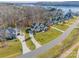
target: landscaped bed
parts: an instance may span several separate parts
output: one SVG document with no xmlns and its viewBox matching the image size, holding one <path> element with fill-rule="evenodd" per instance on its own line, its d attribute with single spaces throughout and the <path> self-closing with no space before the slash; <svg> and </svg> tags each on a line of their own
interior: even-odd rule
<svg viewBox="0 0 79 59">
<path fill-rule="evenodd" d="M 14 57 L 18 56 L 22 54 L 22 49 L 21 44 L 19 40 L 15 41 L 17 40 L 9 40 L 11 41 L 7 41 L 8 46 L 3 48 L 0 46 L 0 58 L 3 57 Z M 1 41 L 0 43 L 1 45 Z"/>
<path fill-rule="evenodd" d="M 34 36 L 37 41 L 41 44 L 42 44 L 42 45 L 47 43 L 51 41 L 52 40 L 53 40 L 58 37 L 58 36 L 62 33 L 54 29 L 50 28 L 48 31 L 44 32 L 40 32 L 35 34 Z"/>
</svg>

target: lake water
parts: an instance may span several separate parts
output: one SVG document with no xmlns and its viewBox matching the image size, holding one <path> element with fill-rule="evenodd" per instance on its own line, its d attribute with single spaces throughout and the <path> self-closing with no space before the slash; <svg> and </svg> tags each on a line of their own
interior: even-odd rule
<svg viewBox="0 0 79 59">
<path fill-rule="evenodd" d="M 42 6 L 40 7 L 49 8 L 54 8 L 61 9 L 66 12 L 67 11 L 70 9 L 74 12 L 75 12 L 79 11 L 79 7 L 71 6 Z"/>
<path fill-rule="evenodd" d="M 39 7 L 43 7 L 48 9 L 49 8 L 54 8 L 61 9 L 66 12 L 70 9 L 74 12 L 75 12 L 79 11 L 79 7 L 77 6 L 40 6 Z M 24 6 L 29 6 L 34 7 L 38 7 L 38 6 L 34 5 L 30 5 L 28 4 L 26 5 L 21 5 Z"/>
</svg>

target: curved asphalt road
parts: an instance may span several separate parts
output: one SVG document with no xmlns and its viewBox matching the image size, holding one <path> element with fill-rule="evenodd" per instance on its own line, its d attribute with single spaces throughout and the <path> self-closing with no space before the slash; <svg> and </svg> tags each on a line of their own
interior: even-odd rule
<svg viewBox="0 0 79 59">
<path fill-rule="evenodd" d="M 35 57 L 40 54 L 45 52 L 49 50 L 48 49 L 52 48 L 53 47 L 59 43 L 66 39 L 66 38 L 71 32 L 74 28 L 76 28 L 79 23 L 79 19 L 78 21 L 79 17 L 76 21 L 77 22 L 73 22 L 75 23 L 73 24 L 61 35 L 57 38 L 53 40 L 47 44 L 46 44 L 39 48 L 33 51 L 20 56 L 18 57 L 21 58 L 31 58 Z"/>
</svg>

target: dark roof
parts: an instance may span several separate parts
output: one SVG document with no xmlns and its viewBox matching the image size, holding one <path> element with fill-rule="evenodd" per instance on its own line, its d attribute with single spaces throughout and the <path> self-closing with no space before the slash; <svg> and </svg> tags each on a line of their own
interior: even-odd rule
<svg viewBox="0 0 79 59">
<path fill-rule="evenodd" d="M 16 33 L 16 30 L 13 28 L 9 28 L 7 29 L 10 33 L 14 33 L 12 32 Z"/>
</svg>

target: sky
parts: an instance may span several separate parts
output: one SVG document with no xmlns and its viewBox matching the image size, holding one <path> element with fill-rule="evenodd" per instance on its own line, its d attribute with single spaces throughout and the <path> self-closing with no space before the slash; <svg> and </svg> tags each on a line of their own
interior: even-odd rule
<svg viewBox="0 0 79 59">
<path fill-rule="evenodd" d="M 41 2 L 45 1 L 54 2 L 58 2 L 69 1 L 79 1 L 79 0 L 4 0 L 0 0 L 0 2 L 23 2 L 25 3 L 34 2 L 32 3 L 36 2 L 40 2 L 41 1 Z"/>
</svg>

